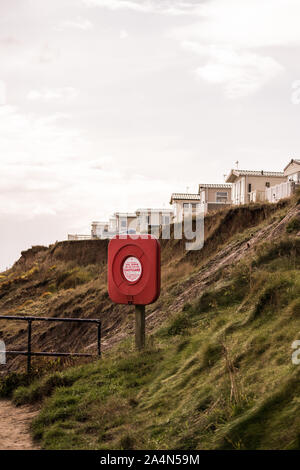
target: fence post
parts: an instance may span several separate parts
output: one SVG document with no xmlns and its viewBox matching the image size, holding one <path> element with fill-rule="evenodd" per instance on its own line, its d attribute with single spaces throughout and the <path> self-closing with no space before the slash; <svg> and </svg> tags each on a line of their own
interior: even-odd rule
<svg viewBox="0 0 300 470">
<path fill-rule="evenodd" d="M 101 322 L 98 322 L 98 356 L 101 356 Z"/>
<path fill-rule="evenodd" d="M 136 347 L 139 351 L 145 347 L 145 305 L 136 305 L 135 308 L 135 341 Z"/>
<path fill-rule="evenodd" d="M 31 338 L 32 328 L 32 324 L 31 320 L 28 320 L 28 347 L 27 354 L 28 352 L 27 361 L 27 373 L 30 374 L 31 370 Z"/>
<path fill-rule="evenodd" d="M 5 344 L 3 340 L 0 340 L 0 364 L 6 364 L 6 348 Z"/>
</svg>

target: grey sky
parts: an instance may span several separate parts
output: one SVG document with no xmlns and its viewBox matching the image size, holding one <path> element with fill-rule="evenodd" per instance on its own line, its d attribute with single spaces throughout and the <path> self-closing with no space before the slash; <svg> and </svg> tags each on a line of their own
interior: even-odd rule
<svg viewBox="0 0 300 470">
<path fill-rule="evenodd" d="M 68 232 L 88 233 L 90 221 L 106 218 L 116 210 L 133 210 L 141 206 L 168 206 L 171 192 L 196 191 L 199 182 L 220 182 L 238 159 L 242 168 L 281 170 L 291 156 L 298 156 L 300 108 L 291 102 L 292 84 L 300 78 L 299 48 L 300 38 L 299 18 L 300 4 L 298 0 L 202 0 L 12 0 L 0 2 L 0 213 L 1 235 L 0 268 L 7 266 L 17 259 L 20 251 L 38 243 L 45 244 L 66 238 Z"/>
</svg>

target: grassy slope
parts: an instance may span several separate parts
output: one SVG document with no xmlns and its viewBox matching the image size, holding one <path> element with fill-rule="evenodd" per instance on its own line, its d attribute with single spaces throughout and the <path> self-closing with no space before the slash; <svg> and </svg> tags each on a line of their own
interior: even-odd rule
<svg viewBox="0 0 300 470">
<path fill-rule="evenodd" d="M 103 350 L 108 349 L 133 333 L 133 315 L 127 314 L 134 310 L 128 306 L 113 305 L 108 298 L 106 272 L 107 240 L 86 240 L 56 243 L 49 248 L 35 247 L 26 251 L 12 269 L 0 275 L 0 315 L 26 315 L 89 318 L 102 318 Z M 147 308 L 148 313 L 152 313 L 147 323 L 149 331 L 155 331 L 164 320 L 182 308 L 185 302 L 198 295 L 199 286 L 198 279 L 210 269 L 210 274 L 204 283 L 212 283 L 222 261 L 228 265 L 235 260 L 224 260 L 223 246 L 238 259 L 243 253 L 243 245 L 264 225 L 268 227 L 271 219 L 278 220 L 288 211 L 287 203 L 283 202 L 278 205 L 263 205 L 259 204 L 233 208 L 208 215 L 205 220 L 205 228 L 206 236 L 204 248 L 199 251 L 186 252 L 184 240 L 161 240 L 162 250 L 162 291 L 159 301 Z M 32 350 L 41 351 L 67 351 L 96 352 L 96 337 L 95 328 L 75 325 L 34 323 Z M 8 349 L 22 350 L 26 348 L 27 340 L 26 326 L 22 323 L 0 321 L 0 338 L 4 339 Z M 10 357 L 4 372 L 24 370 L 24 358 L 18 356 L 14 358 Z M 34 358 L 33 367 L 36 372 L 43 372 L 46 366 L 55 366 L 57 361 L 53 361 Z M 62 365 L 73 362 L 70 359 L 61 361 Z"/>
<path fill-rule="evenodd" d="M 33 435 L 41 440 L 43 447 L 51 449 L 93 448 L 100 449 L 168 449 L 294 449 L 300 447 L 300 414 L 299 381 L 300 367 L 291 363 L 291 343 L 300 337 L 300 239 L 291 233 L 288 237 L 258 247 L 255 255 L 249 256 L 230 269 L 226 269 L 217 282 L 192 302 L 185 305 L 182 311 L 159 328 L 149 337 L 146 351 L 141 354 L 134 352 L 131 339 L 126 339 L 106 355 L 102 361 L 49 374 L 37 380 L 28 387 L 19 387 L 14 393 L 13 400 L 18 404 L 43 400 L 41 413 L 33 424 Z"/>
</svg>

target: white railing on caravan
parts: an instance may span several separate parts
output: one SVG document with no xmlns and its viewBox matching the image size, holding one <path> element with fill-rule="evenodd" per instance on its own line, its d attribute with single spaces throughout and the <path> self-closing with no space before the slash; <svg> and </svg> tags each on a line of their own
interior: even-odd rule
<svg viewBox="0 0 300 470">
<path fill-rule="evenodd" d="M 87 240 L 91 239 L 91 236 L 89 235 L 72 234 L 68 234 L 68 240 Z"/>
<path fill-rule="evenodd" d="M 257 190 L 255 190 L 249 193 L 249 202 L 254 202 L 252 203 L 260 202 L 264 202 L 266 197 L 265 191 Z"/>
<path fill-rule="evenodd" d="M 286 198 L 292 195 L 295 189 L 295 183 L 291 181 L 288 181 L 271 187 L 270 188 L 266 188 L 265 193 L 265 197 L 266 201 L 271 202 L 276 202 L 280 200 L 281 199 Z"/>
</svg>

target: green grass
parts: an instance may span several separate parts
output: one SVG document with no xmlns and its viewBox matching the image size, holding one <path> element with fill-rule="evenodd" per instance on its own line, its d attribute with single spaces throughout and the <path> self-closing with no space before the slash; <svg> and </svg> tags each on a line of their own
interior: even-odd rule
<svg viewBox="0 0 300 470">
<path fill-rule="evenodd" d="M 296 232 L 300 231 L 300 219 L 296 217 L 292 218 L 286 227 L 286 231 L 289 233 Z"/>
<path fill-rule="evenodd" d="M 299 240 L 289 238 L 259 247 L 256 257 L 240 263 L 225 273 L 213 287 L 201 293 L 194 302 L 186 304 L 181 312 L 170 319 L 149 337 L 146 350 L 141 353 L 135 352 L 130 338 L 105 356 L 101 361 L 44 376 L 27 385 L 17 387 L 12 398 L 17 405 L 40 402 L 42 409 L 32 426 L 33 435 L 45 449 L 293 449 L 299 449 L 300 409 L 299 389 L 300 367 L 291 363 L 291 343 L 300 337 L 300 301 Z"/>
<path fill-rule="evenodd" d="M 56 280 L 56 289 L 64 289 L 75 288 L 79 285 L 84 284 L 94 279 L 94 272 L 86 268 L 78 267 L 78 266 L 59 273 Z"/>
</svg>

